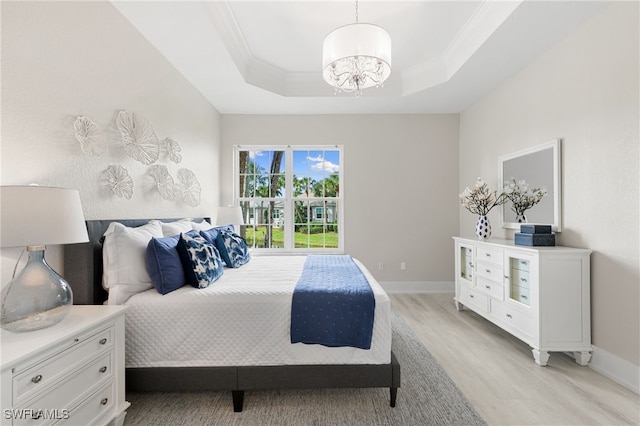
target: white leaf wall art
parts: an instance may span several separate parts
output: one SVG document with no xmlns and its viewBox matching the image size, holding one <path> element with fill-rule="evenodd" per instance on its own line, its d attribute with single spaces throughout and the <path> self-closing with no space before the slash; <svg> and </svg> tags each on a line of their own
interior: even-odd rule
<svg viewBox="0 0 640 426">
<path fill-rule="evenodd" d="M 106 136 L 92 120 L 84 116 L 78 116 L 73 124 L 75 139 L 79 142 L 83 153 L 94 156 L 100 156 L 107 150 L 108 144 Z"/>
<path fill-rule="evenodd" d="M 105 183 L 115 195 L 122 198 L 131 199 L 133 194 L 133 179 L 129 176 L 128 172 L 124 167 L 117 165 L 110 165 L 104 173 L 105 179 Z"/>
<path fill-rule="evenodd" d="M 151 165 L 148 172 L 152 178 L 159 192 L 161 197 L 165 200 L 171 201 L 175 198 L 174 185 L 174 180 L 170 175 L 166 166 L 162 165 Z"/>
<path fill-rule="evenodd" d="M 184 168 L 177 171 L 177 179 L 182 194 L 183 202 L 189 206 L 194 207 L 198 206 L 200 202 L 201 187 L 195 175 L 191 170 Z"/>
<path fill-rule="evenodd" d="M 159 142 L 149 122 L 143 117 L 137 114 L 128 112 L 123 110 L 119 112 L 116 118 L 116 125 L 120 133 L 125 151 L 129 156 L 142 163 L 148 165 L 152 164 L 158 159 L 160 150 Z"/>
<path fill-rule="evenodd" d="M 179 144 L 174 140 L 170 138 L 165 138 L 166 147 L 168 155 L 169 155 L 169 159 L 175 163 L 180 163 L 182 160 L 181 148 Z"/>
</svg>

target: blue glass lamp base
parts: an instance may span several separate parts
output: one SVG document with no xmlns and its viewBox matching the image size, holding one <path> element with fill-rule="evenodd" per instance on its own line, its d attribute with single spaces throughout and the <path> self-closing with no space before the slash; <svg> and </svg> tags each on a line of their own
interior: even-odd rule
<svg viewBox="0 0 640 426">
<path fill-rule="evenodd" d="M 73 299 L 71 287 L 63 278 L 49 267 L 44 258 L 44 246 L 28 246 L 28 262 L 23 270 L 3 289 L 1 297 L 1 327 L 12 332 L 23 332 L 36 330 L 53 326 L 62 320 L 71 310 Z"/>
</svg>

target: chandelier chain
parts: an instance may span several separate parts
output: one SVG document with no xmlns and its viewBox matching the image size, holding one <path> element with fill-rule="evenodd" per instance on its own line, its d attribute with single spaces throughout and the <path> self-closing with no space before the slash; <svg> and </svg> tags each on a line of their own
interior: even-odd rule
<svg viewBox="0 0 640 426">
<path fill-rule="evenodd" d="M 358 0 L 356 0 L 355 5 L 355 13 L 356 23 L 358 23 L 359 22 L 358 17 Z"/>
</svg>

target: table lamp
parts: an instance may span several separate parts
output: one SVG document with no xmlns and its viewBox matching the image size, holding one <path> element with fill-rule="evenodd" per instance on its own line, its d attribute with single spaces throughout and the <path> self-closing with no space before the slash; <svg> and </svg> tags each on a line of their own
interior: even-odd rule
<svg viewBox="0 0 640 426">
<path fill-rule="evenodd" d="M 73 301 L 72 290 L 68 283 L 45 262 L 44 255 L 46 245 L 55 245 L 88 242 L 88 236 L 78 190 L 60 188 L 33 186 L 0 186 L 0 247 L 25 247 L 29 257 L 24 268 L 4 287 L 1 294 L 1 327 L 12 332 L 22 332 L 41 329 L 54 325 L 60 321 L 70 312 Z"/>
<path fill-rule="evenodd" d="M 217 226 L 230 225 L 228 224 L 234 225 L 234 229 L 236 229 L 235 227 L 240 225 L 244 225 L 244 220 L 241 207 L 239 206 L 228 206 L 224 207 L 218 207 L 216 222 L 215 222 Z"/>
</svg>

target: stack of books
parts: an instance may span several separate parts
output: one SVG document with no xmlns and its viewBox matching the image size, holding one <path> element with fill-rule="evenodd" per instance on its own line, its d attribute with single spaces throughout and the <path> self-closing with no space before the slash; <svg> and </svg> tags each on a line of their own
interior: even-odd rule
<svg viewBox="0 0 640 426">
<path fill-rule="evenodd" d="M 520 232 L 515 234 L 515 244 L 525 246 L 555 246 L 555 234 L 552 233 L 552 225 L 536 225 L 522 224 L 520 230 Z"/>
</svg>

